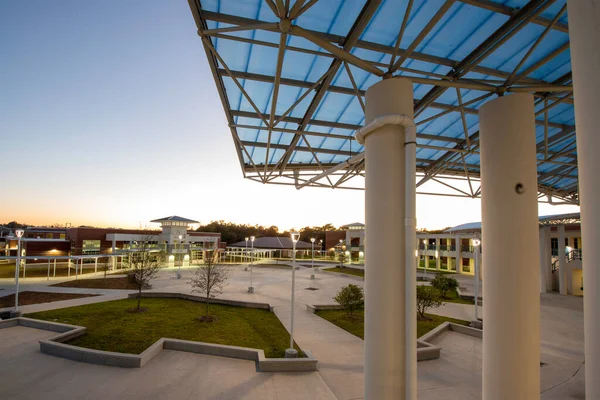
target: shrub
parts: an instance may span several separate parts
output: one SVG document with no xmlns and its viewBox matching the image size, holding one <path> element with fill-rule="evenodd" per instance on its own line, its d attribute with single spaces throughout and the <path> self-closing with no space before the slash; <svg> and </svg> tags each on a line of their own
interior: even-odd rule
<svg viewBox="0 0 600 400">
<path fill-rule="evenodd" d="M 438 290 L 443 299 L 446 299 L 448 292 L 455 291 L 459 285 L 458 281 L 454 278 L 445 275 L 439 274 L 431 281 L 431 286 Z"/>
<path fill-rule="evenodd" d="M 442 302 L 439 298 L 438 294 L 434 288 L 430 286 L 420 285 L 417 288 L 417 305 L 418 317 L 422 319 L 426 319 L 425 314 L 426 310 L 432 308 L 436 308 L 442 305 Z"/>
<path fill-rule="evenodd" d="M 341 305 L 343 309 L 349 313 L 349 317 L 353 319 L 353 312 L 358 309 L 362 308 L 364 304 L 364 293 L 363 288 L 353 284 L 349 284 L 341 289 L 338 293 L 333 299 L 340 305 Z"/>
</svg>

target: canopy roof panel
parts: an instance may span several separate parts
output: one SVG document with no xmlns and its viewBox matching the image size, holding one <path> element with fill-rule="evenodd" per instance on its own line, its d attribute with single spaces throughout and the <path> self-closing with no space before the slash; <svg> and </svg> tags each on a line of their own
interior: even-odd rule
<svg viewBox="0 0 600 400">
<path fill-rule="evenodd" d="M 566 0 L 364 0 L 350 1 L 328 0 L 189 0 L 190 4 L 226 115 L 244 176 L 263 183 L 362 189 L 364 172 L 363 146 L 354 139 L 355 131 L 364 125 L 364 97 L 366 89 L 381 79 L 403 76 L 413 80 L 415 120 L 417 124 L 417 166 L 419 191 L 425 193 L 426 184 L 438 184 L 428 193 L 479 197 L 479 131 L 478 110 L 486 101 L 516 92 L 529 92 L 535 96 L 539 197 L 556 197 L 571 203 L 578 203 L 577 159 Z"/>
</svg>

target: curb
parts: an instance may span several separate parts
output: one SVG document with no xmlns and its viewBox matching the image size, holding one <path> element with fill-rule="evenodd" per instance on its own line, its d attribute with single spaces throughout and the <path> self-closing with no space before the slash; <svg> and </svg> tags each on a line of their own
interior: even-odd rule
<svg viewBox="0 0 600 400">
<path fill-rule="evenodd" d="M 432 344 L 427 342 L 428 341 L 424 338 L 428 335 L 425 335 L 417 339 L 417 361 L 424 361 L 429 360 L 436 359 L 440 358 L 441 348 Z M 306 304 L 306 310 L 313 313 L 317 311 L 336 310 L 340 310 L 343 308 L 339 305 L 310 305 Z"/>
</svg>

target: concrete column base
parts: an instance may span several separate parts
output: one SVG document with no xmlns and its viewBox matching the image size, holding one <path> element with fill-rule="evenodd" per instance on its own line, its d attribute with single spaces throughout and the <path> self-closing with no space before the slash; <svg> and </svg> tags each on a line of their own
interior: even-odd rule
<svg viewBox="0 0 600 400">
<path fill-rule="evenodd" d="M 254 287 L 248 287 L 248 291 L 246 292 L 250 293 L 254 293 Z"/>
<path fill-rule="evenodd" d="M 10 318 L 15 318 L 20 317 L 22 316 L 22 312 L 20 311 L 11 311 L 10 314 Z"/>
<path fill-rule="evenodd" d="M 298 356 L 298 351 L 294 349 L 286 349 L 285 352 L 285 358 L 297 358 Z"/>
<path fill-rule="evenodd" d="M 311 274 L 310 279 L 313 280 L 315 279 L 315 275 L 313 274 Z"/>
</svg>

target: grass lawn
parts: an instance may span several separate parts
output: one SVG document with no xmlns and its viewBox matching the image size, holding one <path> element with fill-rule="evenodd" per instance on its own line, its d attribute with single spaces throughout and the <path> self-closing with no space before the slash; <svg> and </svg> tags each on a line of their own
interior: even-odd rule
<svg viewBox="0 0 600 400">
<path fill-rule="evenodd" d="M 446 299 L 442 299 L 443 302 L 449 302 L 463 304 L 468 304 L 473 305 L 475 301 L 470 300 L 466 300 L 459 297 L 456 291 L 452 291 L 447 294 L 447 298 Z"/>
<path fill-rule="evenodd" d="M 354 314 L 355 318 L 351 320 L 348 316 L 346 311 L 342 310 L 325 310 L 321 311 L 316 311 L 316 314 L 330 322 L 364 340 L 364 310 L 356 311 Z M 461 320 L 429 314 L 425 315 L 432 320 L 428 321 L 417 320 L 417 337 L 420 337 L 444 322 L 448 321 L 463 325 L 469 325 L 468 321 Z"/>
<path fill-rule="evenodd" d="M 289 347 L 289 334 L 274 313 L 264 310 L 214 304 L 210 306 L 210 314 L 218 318 L 216 322 L 210 323 L 197 321 L 197 317 L 204 315 L 204 303 L 173 299 L 143 298 L 140 305 L 148 309 L 142 313 L 130 313 L 126 311 L 137 305 L 137 299 L 119 300 L 30 314 L 26 317 L 78 325 L 88 327 L 87 334 L 67 342 L 73 345 L 89 348 L 115 352 L 139 354 L 161 337 L 263 349 L 267 357 L 284 357 L 285 349 Z"/>
<path fill-rule="evenodd" d="M 81 279 L 64 282 L 53 285 L 51 286 L 65 287 L 84 288 L 107 289 L 114 289 L 137 290 L 136 285 L 127 277 L 119 277 L 115 278 L 111 277 L 112 278 Z"/>
<path fill-rule="evenodd" d="M 362 277 L 364 278 L 364 270 L 355 268 L 347 267 L 342 268 L 338 267 L 334 267 L 336 268 L 321 268 L 325 271 L 340 273 Z"/>
<path fill-rule="evenodd" d="M 33 263 L 27 264 L 26 273 L 26 278 L 40 277 L 44 278 L 48 276 L 48 269 L 46 263 Z M 15 270 L 15 264 L 10 264 L 8 265 L 0 265 L 0 278 L 14 278 Z M 56 277 L 66 277 L 68 274 L 67 265 L 57 265 L 56 270 Z M 94 264 L 84 264 L 84 274 L 94 273 Z M 50 277 L 54 277 L 54 268 L 52 263 L 50 266 Z M 20 276 L 22 279 L 24 268 L 20 268 Z M 73 267 L 71 271 L 71 276 L 75 275 Z M 98 269 L 100 272 L 100 265 Z"/>
<path fill-rule="evenodd" d="M 19 292 L 19 306 L 44 303 L 88 297 L 96 296 L 98 295 L 92 294 L 64 293 L 41 292 L 29 291 Z M 15 295 L 11 293 L 11 295 L 0 297 L 0 308 L 13 307 L 15 302 Z"/>
</svg>

